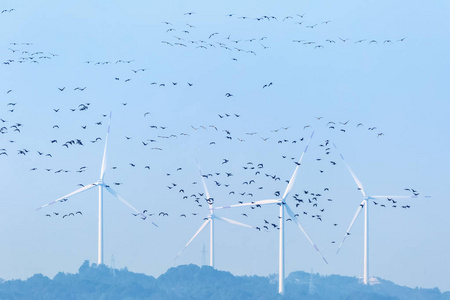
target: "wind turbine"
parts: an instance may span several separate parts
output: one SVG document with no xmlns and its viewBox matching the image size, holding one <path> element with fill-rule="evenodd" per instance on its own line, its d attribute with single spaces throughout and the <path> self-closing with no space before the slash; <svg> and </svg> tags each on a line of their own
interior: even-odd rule
<svg viewBox="0 0 450 300">
<path fill-rule="evenodd" d="M 305 154 L 308 149 L 310 141 L 315 133 L 313 132 L 310 137 L 308 142 L 299 160 L 292 176 L 281 199 L 272 199 L 256 201 L 248 203 L 246 203 L 214 208 L 216 209 L 233 208 L 231 207 L 251 206 L 271 204 L 276 204 L 280 206 L 280 212 L 279 219 L 280 223 L 279 228 L 279 294 L 284 294 L 285 265 L 285 245 L 284 237 L 285 233 L 284 222 L 284 211 L 286 210 L 289 215 L 303 233 L 310 243 L 319 254 L 325 262 L 325 263 L 329 264 L 318 248 L 308 235 L 302 226 L 298 218 L 287 203 L 286 200 L 294 184 L 300 164 Z"/>
<path fill-rule="evenodd" d="M 97 186 L 99 190 L 99 202 L 98 206 L 99 210 L 98 219 L 98 265 L 103 264 L 103 188 L 104 188 L 115 197 L 129 207 L 144 219 L 147 217 L 144 214 L 140 212 L 124 199 L 114 190 L 108 185 L 103 181 L 105 173 L 106 167 L 106 155 L 108 140 L 110 129 L 110 125 L 108 123 L 108 128 L 106 137 L 102 163 L 100 175 L 100 179 L 96 182 L 85 186 L 77 190 L 55 200 L 36 209 L 37 210 L 41 209 L 45 207 L 61 201 L 66 201 L 68 197 L 70 197 L 77 194 L 91 189 Z M 111 117 L 111 112 L 109 121 L 110 124 Z M 156 223 L 151 222 L 156 226 Z"/>
<path fill-rule="evenodd" d="M 214 202 L 213 198 L 211 198 L 207 188 L 206 183 L 204 179 L 204 176 L 201 171 L 200 166 L 199 169 L 201 177 L 205 192 L 207 202 L 209 206 L 208 211 L 209 209 L 209 213 L 205 219 L 205 221 L 194 235 L 177 255 L 175 259 L 177 259 L 181 254 L 188 246 L 197 236 L 209 223 L 210 227 L 210 266 L 214 268 L 215 265 L 214 260 L 215 259 L 214 254 L 214 229 L 215 223 L 214 225 L 216 219 L 230 223 L 235 225 L 244 226 L 242 227 L 252 228 L 252 226 L 236 221 L 223 217 L 217 216 L 214 212 L 213 204 Z"/>
<path fill-rule="evenodd" d="M 381 196 L 371 196 L 366 194 L 364 190 L 363 186 L 360 181 L 352 170 L 346 162 L 342 154 L 340 152 L 339 154 L 344 164 L 350 173 L 363 196 L 363 199 L 358 208 L 347 230 L 346 234 L 343 239 L 337 251 L 338 254 L 340 250 L 348 235 L 350 235 L 350 231 L 354 223 L 363 207 L 364 209 L 364 217 L 365 215 L 364 224 L 364 266 L 363 283 L 367 285 L 369 282 L 369 200 L 392 198 L 392 199 L 407 198 L 419 198 L 416 196 L 389 196 L 385 195 Z M 333 145 L 337 151 L 337 148 L 333 142 Z M 430 196 L 426 196 L 427 198 Z"/>
</svg>

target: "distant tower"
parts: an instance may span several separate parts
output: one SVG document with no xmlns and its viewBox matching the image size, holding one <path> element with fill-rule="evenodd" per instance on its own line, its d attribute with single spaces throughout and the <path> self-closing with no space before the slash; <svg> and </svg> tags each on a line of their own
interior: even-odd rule
<svg viewBox="0 0 450 300">
<path fill-rule="evenodd" d="M 311 269 L 309 285 L 309 289 L 308 294 L 311 295 L 315 295 L 316 293 L 314 284 L 313 279 L 314 274 L 313 273 L 313 269 Z"/>
<path fill-rule="evenodd" d="M 202 255 L 202 259 L 201 263 L 203 265 L 201 266 L 206 265 L 206 251 L 204 243 L 203 242 Z"/>
<path fill-rule="evenodd" d="M 111 271 L 114 277 L 115 277 L 115 262 L 114 255 L 112 255 L 111 258 Z"/>
</svg>

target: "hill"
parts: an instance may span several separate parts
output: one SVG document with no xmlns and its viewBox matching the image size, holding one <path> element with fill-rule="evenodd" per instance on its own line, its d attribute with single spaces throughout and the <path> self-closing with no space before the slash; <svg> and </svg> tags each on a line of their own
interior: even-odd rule
<svg viewBox="0 0 450 300">
<path fill-rule="evenodd" d="M 103 265 L 98 266 L 85 261 L 81 266 L 76 274 L 59 273 L 52 279 L 41 274 L 37 274 L 25 280 L 17 280 L 3 281 L 0 285 L 0 299 L 149 299 L 203 299 L 262 299 L 394 299 L 450 299 L 450 292 L 441 293 L 438 288 L 430 289 L 409 288 L 396 285 L 391 282 L 379 279 L 377 284 L 369 286 L 361 285 L 357 278 L 336 275 L 324 276 L 299 271 L 291 273 L 286 280 L 286 293 L 283 297 L 277 294 L 277 276 L 262 277 L 258 276 L 235 276 L 228 272 L 216 270 L 207 266 L 185 265 L 172 268 L 158 278 L 131 272 L 126 269 L 116 270 Z"/>
</svg>

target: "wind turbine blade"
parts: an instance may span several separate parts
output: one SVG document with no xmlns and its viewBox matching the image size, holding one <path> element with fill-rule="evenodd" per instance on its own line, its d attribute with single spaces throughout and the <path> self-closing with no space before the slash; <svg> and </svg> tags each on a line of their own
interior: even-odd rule
<svg viewBox="0 0 450 300">
<path fill-rule="evenodd" d="M 181 254 L 195 238 L 207 225 L 211 220 L 209 217 L 208 220 L 205 221 L 194 235 L 184 247 L 177 255 L 175 259 L 177 259 Z"/>
<path fill-rule="evenodd" d="M 293 174 L 289 182 L 282 199 L 284 201 L 290 192 L 293 186 L 297 175 L 298 169 L 303 158 L 307 150 L 308 150 L 309 144 L 314 134 L 314 131 L 313 131 L 302 154 L 299 160 L 296 164 L 297 164 Z"/>
<path fill-rule="evenodd" d="M 295 222 L 306 237 L 310 243 L 319 254 L 326 264 L 328 264 L 328 262 L 327 261 L 318 248 L 308 235 L 300 223 L 299 219 L 295 215 L 293 211 L 291 209 L 286 203 L 285 206 L 286 210 L 293 221 Z"/>
<path fill-rule="evenodd" d="M 142 216 L 143 218 L 147 218 L 146 217 L 143 213 L 139 211 L 135 208 L 128 202 L 123 198 L 114 190 L 108 186 L 105 185 L 106 190 L 115 197 L 129 207 L 138 214 Z M 158 227 L 155 223 L 151 222 L 157 227 Z"/>
<path fill-rule="evenodd" d="M 103 157 L 101 169 L 100 180 L 103 180 L 105 171 L 106 169 L 106 155 L 108 140 L 110 129 L 110 125 L 112 113 L 110 111 L 110 117 L 108 125 L 107 133 L 105 141 L 105 145 Z"/>
<path fill-rule="evenodd" d="M 231 224 L 237 225 L 249 228 L 253 228 L 252 226 L 236 221 L 223 217 L 220 217 L 216 215 L 214 215 L 214 218 L 227 222 Z"/>
<path fill-rule="evenodd" d="M 366 196 L 363 186 L 359 179 L 357 178 L 355 174 L 346 162 L 343 156 L 339 151 L 334 143 L 333 144 L 334 148 L 337 150 L 344 164 L 350 173 L 358 187 L 359 191 L 360 190 L 364 197 Z"/>
<path fill-rule="evenodd" d="M 129 207 L 134 211 L 139 214 L 143 214 L 140 212 L 124 199 L 115 191 L 111 188 L 110 187 L 105 185 L 106 190 L 115 197 Z"/>
<path fill-rule="evenodd" d="M 369 196 L 370 199 L 384 199 L 388 198 L 399 199 L 413 199 L 422 198 L 419 196 L 402 196 L 384 195 L 378 195 L 376 196 Z M 424 196 L 427 198 L 429 198 L 429 196 Z"/>
<path fill-rule="evenodd" d="M 210 199 L 210 195 L 207 188 L 205 180 L 203 176 L 203 174 L 201 170 L 200 164 L 199 163 L 197 159 L 197 164 L 201 177 L 205 192 L 207 199 Z"/>
<path fill-rule="evenodd" d="M 268 204 L 281 203 L 281 199 L 268 199 L 270 200 L 265 200 L 255 201 L 247 203 L 244 203 L 232 205 L 227 206 L 219 207 L 214 208 L 214 210 L 221 209 L 231 208 L 235 207 L 248 206 L 265 205 Z"/>
<path fill-rule="evenodd" d="M 337 251 L 338 254 L 340 250 L 347 237 L 348 236 L 351 229 L 353 225 L 359 214 L 364 206 L 365 205 L 367 205 L 366 200 L 363 200 L 360 204 L 349 226 L 346 232 L 346 234 Z"/>
<path fill-rule="evenodd" d="M 37 210 L 41 209 L 47 206 L 51 205 L 55 203 L 63 200 L 74 195 L 90 189 L 98 185 L 96 184 L 98 183 L 94 183 L 85 186 L 77 190 L 66 195 L 55 200 L 40 207 L 35 210 Z"/>
</svg>

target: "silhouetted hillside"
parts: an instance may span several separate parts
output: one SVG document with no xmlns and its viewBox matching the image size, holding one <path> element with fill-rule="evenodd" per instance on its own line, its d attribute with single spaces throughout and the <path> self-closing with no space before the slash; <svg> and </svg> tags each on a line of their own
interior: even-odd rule
<svg viewBox="0 0 450 300">
<path fill-rule="evenodd" d="M 26 280 L 17 280 L 5 281 L 0 284 L 0 299 L 148 299 L 212 299 L 216 300 L 227 299 L 378 299 L 450 299 L 450 292 L 442 293 L 437 289 L 415 289 L 398 286 L 391 282 L 379 279 L 379 283 L 371 286 L 364 286 L 355 278 L 335 275 L 327 276 L 322 276 L 299 271 L 291 273 L 286 280 L 286 293 L 283 297 L 277 294 L 277 277 L 241 276 L 235 276 L 228 272 L 216 270 L 206 266 L 186 265 L 171 268 L 157 279 L 151 276 L 129 272 L 126 268 L 121 270 L 114 270 L 102 265 L 98 266 L 85 261 L 76 274 L 58 273 L 52 280 L 39 273 Z"/>
</svg>

